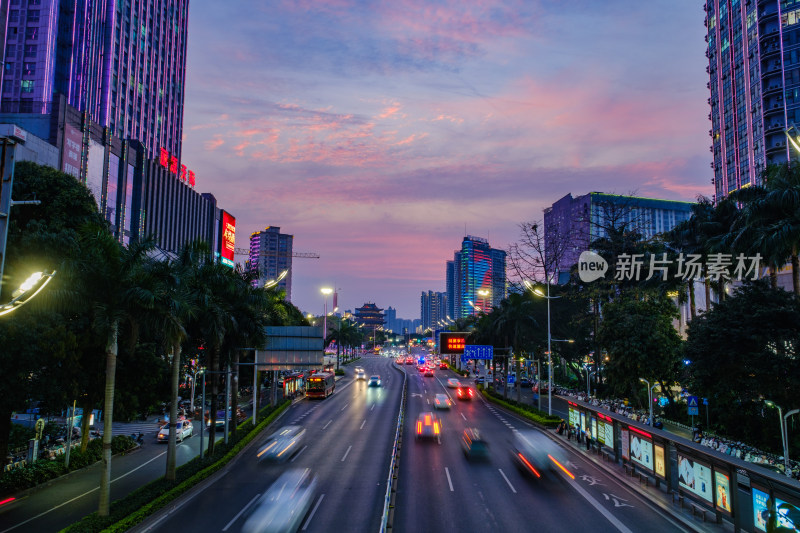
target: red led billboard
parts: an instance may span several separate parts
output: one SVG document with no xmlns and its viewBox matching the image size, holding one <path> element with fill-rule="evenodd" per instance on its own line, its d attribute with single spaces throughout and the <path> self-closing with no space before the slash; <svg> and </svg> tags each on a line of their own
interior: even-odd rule
<svg viewBox="0 0 800 533">
<path fill-rule="evenodd" d="M 463 354 L 466 343 L 466 339 L 469 333 L 463 332 L 443 332 L 439 334 L 439 352 L 442 354 L 454 354 L 458 355 Z"/>
<path fill-rule="evenodd" d="M 224 211 L 222 213 L 222 233 L 220 254 L 222 263 L 230 266 L 234 266 L 235 233 L 235 217 Z"/>
</svg>

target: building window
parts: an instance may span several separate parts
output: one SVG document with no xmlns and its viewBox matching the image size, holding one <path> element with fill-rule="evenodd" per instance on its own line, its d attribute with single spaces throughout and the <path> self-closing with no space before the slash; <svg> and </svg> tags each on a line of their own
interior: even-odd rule
<svg viewBox="0 0 800 533">
<path fill-rule="evenodd" d="M 9 74 L 11 74 L 13 71 L 14 63 L 8 62 L 7 61 L 4 65 L 5 72 Z"/>
<path fill-rule="evenodd" d="M 27 62 L 25 63 L 24 64 L 23 71 L 23 75 L 28 76 L 35 76 L 36 72 L 36 63 L 32 62 Z"/>
<path fill-rule="evenodd" d="M 40 10 L 30 10 L 29 8 L 28 13 L 27 22 L 30 23 L 37 23 L 39 22 L 40 14 Z"/>
<path fill-rule="evenodd" d="M 14 59 L 16 54 L 16 45 L 14 44 L 8 44 L 6 50 L 6 59 Z"/>
<path fill-rule="evenodd" d="M 37 53 L 37 45 L 25 45 L 24 49 L 25 53 L 24 52 L 25 57 L 36 57 Z"/>
<path fill-rule="evenodd" d="M 21 83 L 21 92 L 24 93 L 32 93 L 34 89 L 34 80 L 22 80 Z"/>
<path fill-rule="evenodd" d="M 36 27 L 30 27 L 26 28 L 26 39 L 29 40 L 36 40 L 38 37 L 38 28 Z"/>
<path fill-rule="evenodd" d="M 34 5 L 41 5 L 41 0 L 29 0 L 28 3 L 29 6 Z"/>
<path fill-rule="evenodd" d="M 19 21 L 19 10 L 10 10 L 9 13 L 9 22 L 14 23 L 20 22 Z"/>
<path fill-rule="evenodd" d="M 3 88 L 3 92 L 11 92 L 13 89 L 13 80 L 4 80 L 2 90 Z"/>
</svg>

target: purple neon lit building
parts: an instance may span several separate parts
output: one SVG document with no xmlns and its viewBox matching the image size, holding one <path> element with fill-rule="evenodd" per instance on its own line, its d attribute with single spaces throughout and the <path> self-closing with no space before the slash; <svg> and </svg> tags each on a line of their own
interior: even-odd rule
<svg viewBox="0 0 800 533">
<path fill-rule="evenodd" d="M 142 141 L 149 158 L 156 158 L 161 147 L 180 159 L 183 111 L 188 15 L 188 0 L 9 0 L 5 62 L 3 66 L 2 93 L 2 113 L 49 113 L 55 92 L 64 94 L 71 106 L 88 113 L 92 120 L 108 128 L 114 136 Z"/>
</svg>

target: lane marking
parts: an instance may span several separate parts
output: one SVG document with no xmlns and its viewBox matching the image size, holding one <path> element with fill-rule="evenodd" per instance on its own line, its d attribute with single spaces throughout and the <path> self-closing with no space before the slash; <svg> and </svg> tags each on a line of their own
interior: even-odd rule
<svg viewBox="0 0 800 533">
<path fill-rule="evenodd" d="M 370 411 L 374 410 L 376 404 L 373 404 L 371 408 L 370 407 Z"/>
<path fill-rule="evenodd" d="M 324 430 L 331 424 L 333 420 L 331 420 L 333 419 L 329 420 L 329 422 L 324 425 L 322 429 Z"/>
<path fill-rule="evenodd" d="M 290 460 L 290 462 L 294 462 L 299 456 L 307 447 L 307 445 L 305 445 L 301 450 L 296 453 L 294 457 Z"/>
<path fill-rule="evenodd" d="M 325 495 L 326 494 L 321 494 L 321 495 L 314 508 L 306 521 L 303 526 L 302 529 L 304 532 L 313 518 L 313 517 L 315 513 L 322 501 Z"/>
<path fill-rule="evenodd" d="M 352 447 L 352 446 L 353 445 L 349 446 L 347 450 L 341 460 L 341 462 L 345 461 L 346 458 L 350 451 Z"/>
<path fill-rule="evenodd" d="M 449 486 L 451 492 L 455 491 L 454 490 L 450 475 L 449 470 L 446 466 L 445 469 L 445 470 Z"/>
<path fill-rule="evenodd" d="M 222 530 L 223 532 L 228 530 L 230 527 L 261 495 L 260 493 L 254 496 L 247 505 L 240 510 L 234 517 Z"/>
<path fill-rule="evenodd" d="M 343 408 L 339 411 L 341 412 L 345 410 L 349 405 L 349 403 L 345 404 Z"/>
<path fill-rule="evenodd" d="M 31 521 L 41 517 L 51 512 L 87 495 L 99 490 L 100 486 L 98 486 L 80 495 L 73 498 L 37 515 L 15 525 L 2 531 L 2 533 L 13 530 Z M 128 472 L 112 480 L 111 483 L 112 483 L 125 477 L 155 460 L 168 453 L 165 451 Z"/>
<path fill-rule="evenodd" d="M 517 492 L 513 486 L 510 481 L 502 470 L 503 469 L 498 469 L 498 470 L 512 491 L 512 492 L 516 494 Z"/>
<path fill-rule="evenodd" d="M 632 531 L 626 527 L 623 523 L 614 516 L 601 504 L 596 500 L 574 480 L 565 478 L 566 481 L 582 496 L 605 517 L 608 521 L 622 533 L 632 533 Z"/>
<path fill-rule="evenodd" d="M 426 400 L 426 401 L 428 405 L 430 405 L 430 401 L 427 397 Z"/>
<path fill-rule="evenodd" d="M 467 420 L 463 413 L 460 413 L 462 417 L 465 421 Z"/>
<path fill-rule="evenodd" d="M 364 420 L 360 426 L 359 430 L 360 429 L 364 429 L 363 428 L 366 422 L 366 419 L 364 419 Z"/>
</svg>

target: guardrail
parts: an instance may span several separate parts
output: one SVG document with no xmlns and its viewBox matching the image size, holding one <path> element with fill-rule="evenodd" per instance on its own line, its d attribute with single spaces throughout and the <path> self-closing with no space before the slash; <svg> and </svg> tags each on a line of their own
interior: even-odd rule
<svg viewBox="0 0 800 533">
<path fill-rule="evenodd" d="M 387 483 L 382 521 L 381 522 L 380 533 L 385 533 L 387 530 L 391 505 L 393 486 L 395 477 L 395 470 L 397 466 L 397 457 L 399 440 L 402 433 L 403 421 L 406 402 L 407 378 L 407 374 L 403 369 L 404 381 L 401 402 L 398 416 L 396 432 L 391 456 L 389 473 Z M 396 368 L 396 363 L 392 363 Z"/>
</svg>

